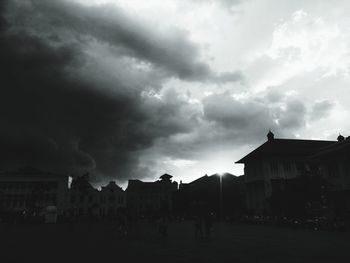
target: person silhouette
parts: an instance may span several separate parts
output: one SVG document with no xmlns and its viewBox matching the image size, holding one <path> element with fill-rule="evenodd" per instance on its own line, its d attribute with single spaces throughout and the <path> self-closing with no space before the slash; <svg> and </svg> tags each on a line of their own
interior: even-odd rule
<svg viewBox="0 0 350 263">
<path fill-rule="evenodd" d="M 212 223 L 212 214 L 209 212 L 207 212 L 204 219 L 205 232 L 205 236 L 206 238 L 210 238 L 211 237 Z"/>
<path fill-rule="evenodd" d="M 167 220 L 163 217 L 162 216 L 159 220 L 159 231 L 162 237 L 164 237 L 168 236 L 168 227 Z"/>
<path fill-rule="evenodd" d="M 195 223 L 194 221 L 195 227 L 195 238 L 202 238 L 203 236 L 203 221 L 201 216 L 197 215 L 195 218 Z"/>
</svg>

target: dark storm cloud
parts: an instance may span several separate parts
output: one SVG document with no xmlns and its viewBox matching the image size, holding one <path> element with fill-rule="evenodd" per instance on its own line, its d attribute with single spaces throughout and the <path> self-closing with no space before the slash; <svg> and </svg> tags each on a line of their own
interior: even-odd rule
<svg viewBox="0 0 350 263">
<path fill-rule="evenodd" d="M 305 105 L 299 100 L 295 98 L 292 99 L 275 89 L 271 89 L 259 94 L 242 99 L 235 98 L 229 93 L 217 94 L 213 94 L 204 98 L 201 105 L 203 109 L 191 118 L 195 129 L 190 129 L 184 134 L 179 134 L 168 139 L 157 140 L 156 148 L 155 152 L 175 159 L 200 160 L 205 155 L 215 156 L 223 151 L 230 151 L 238 149 L 243 146 L 252 145 L 256 146 L 266 139 L 266 135 L 270 129 L 275 133 L 276 137 L 283 138 L 295 138 L 295 132 L 304 127 L 308 116 Z M 195 113 L 194 108 L 190 112 Z"/>
<path fill-rule="evenodd" d="M 211 95 L 204 99 L 203 103 L 204 107 L 204 116 L 207 120 L 212 121 L 219 123 L 223 126 L 230 128 L 235 127 L 244 129 L 248 126 L 252 124 L 256 124 L 259 126 L 261 121 L 265 121 L 271 119 L 270 114 L 268 109 L 265 105 L 252 101 L 242 102 L 233 98 L 229 95 Z"/>
<path fill-rule="evenodd" d="M 137 116 L 137 110 L 132 109 L 135 99 L 126 97 L 112 98 L 100 93 L 85 83 L 68 78 L 64 68 L 75 63 L 80 53 L 74 47 L 54 48 L 45 45 L 40 39 L 23 34 L 19 36 L 2 33 L 1 38 L 2 47 L 1 51 L 2 93 L 0 99 L 0 116 L 2 121 L 1 142 L 1 154 L 2 168 L 17 161 L 19 165 L 34 165 L 49 169 L 54 169 L 62 171 L 73 171 L 81 168 L 90 169 L 95 167 L 95 160 L 100 159 L 96 154 L 96 149 L 106 137 L 110 138 L 118 134 L 118 129 L 125 118 L 122 114 L 126 112 L 131 116 Z M 142 139 L 134 138 L 136 144 Z M 95 155 L 92 158 L 88 152 Z M 128 145 L 131 149 L 135 145 Z"/>
<path fill-rule="evenodd" d="M 233 136 L 231 140 L 243 140 L 241 143 L 248 143 L 259 138 L 263 135 L 270 129 L 276 129 L 278 125 L 274 121 L 273 113 L 266 104 L 254 100 L 242 101 L 236 99 L 226 94 L 221 95 L 213 95 L 209 96 L 203 101 L 204 111 L 204 117 L 206 120 L 215 122 L 220 127 L 225 127 L 225 132 Z"/>
<path fill-rule="evenodd" d="M 334 105 L 331 101 L 325 100 L 317 102 L 312 106 L 312 107 L 310 115 L 310 120 L 318 120 L 327 117 L 332 109 L 333 109 Z"/>
<path fill-rule="evenodd" d="M 261 94 L 243 99 L 238 99 L 231 96 L 231 94 L 226 93 L 222 94 L 215 94 L 205 97 L 202 102 L 202 114 L 198 114 L 199 122 L 195 129 L 185 134 L 178 134 L 166 140 L 158 140 L 156 144 L 155 152 L 164 157 L 165 156 L 173 160 L 181 159 L 191 161 L 203 160 L 203 158 L 210 158 L 208 160 L 223 159 L 228 158 L 227 155 L 237 151 L 246 151 L 246 146 L 256 147 L 266 140 L 266 135 L 270 129 L 274 132 L 277 138 L 295 138 L 297 131 L 305 125 L 305 120 L 307 117 L 305 108 L 302 102 L 295 99 L 290 100 L 285 96 L 274 96 L 266 94 Z M 271 98 L 275 103 L 268 102 Z"/>
<path fill-rule="evenodd" d="M 293 137 L 293 132 L 305 125 L 306 113 L 306 109 L 303 103 L 297 99 L 284 101 L 287 99 L 275 92 L 268 92 L 266 96 L 260 97 L 253 97 L 246 100 L 240 100 L 234 98 L 228 94 L 212 95 L 205 98 L 203 102 L 204 112 L 204 119 L 215 123 L 218 131 L 222 126 L 221 135 L 225 140 L 234 141 L 238 144 L 248 144 L 260 140 L 270 129 L 276 132 L 283 137 Z M 271 104 L 271 100 L 278 104 L 275 105 Z"/>
<path fill-rule="evenodd" d="M 208 65 L 199 60 L 199 48 L 189 41 L 185 33 L 174 29 L 166 31 L 157 30 L 144 23 L 138 22 L 127 16 L 120 10 L 110 6 L 86 7 L 66 1 L 44 1 L 12 1 L 2 2 L 0 12 L 0 68 L 1 76 L 0 117 L 2 128 L 0 132 L 0 170 L 14 169 L 24 166 L 33 166 L 49 171 L 78 174 L 88 171 L 95 175 L 94 180 L 105 181 L 109 178 L 120 179 L 150 177 L 150 168 L 140 164 L 140 156 L 157 141 L 166 140 L 173 135 L 190 133 L 201 125 L 201 111 L 191 104 L 173 89 L 162 90 L 162 99 L 157 98 L 163 79 L 171 77 L 206 82 L 231 82 L 244 80 L 241 72 L 214 73 Z"/>
<path fill-rule="evenodd" d="M 221 74 L 214 73 L 207 64 L 199 61 L 199 48 L 189 41 L 185 32 L 177 29 L 173 29 L 162 30 L 155 28 L 143 21 L 138 21 L 127 15 L 121 10 L 114 6 L 108 5 L 89 7 L 85 7 L 79 4 L 66 1 L 52 1 L 44 0 L 42 1 L 27 1 L 26 4 L 18 5 L 23 13 L 17 12 L 17 16 L 21 17 L 29 25 L 34 29 L 46 30 L 52 33 L 52 30 L 59 31 L 63 37 L 70 38 L 76 38 L 80 41 L 88 41 L 87 37 L 91 37 L 103 42 L 107 43 L 116 50 L 118 48 L 119 55 L 127 56 L 152 63 L 152 65 L 160 70 L 165 70 L 171 75 L 184 79 L 202 81 L 207 80 L 217 82 L 240 81 L 243 77 L 241 73 L 237 72 Z M 34 13 L 34 16 L 27 14 Z M 42 30 L 39 34 L 43 34 Z"/>
<path fill-rule="evenodd" d="M 0 170 L 13 169 L 28 165 L 47 170 L 58 172 L 80 173 L 91 170 L 98 176 L 111 177 L 123 180 L 128 178 L 148 176 L 147 169 L 140 170 L 138 166 L 138 152 L 151 146 L 155 139 L 191 129 L 190 125 L 180 121 L 175 116 L 180 113 L 179 106 L 182 102 L 173 99 L 171 104 L 149 102 L 142 94 L 141 90 L 131 90 L 113 78 L 113 92 L 107 92 L 101 85 L 112 85 L 102 80 L 110 76 L 102 70 L 94 72 L 99 77 L 85 76 L 81 71 L 86 68 L 86 64 L 95 65 L 85 54 L 85 42 L 73 41 L 60 39 L 62 32 L 53 32 L 48 38 L 44 29 L 40 32 L 39 28 L 46 25 L 37 25 L 35 12 L 23 17 L 23 13 L 17 14 L 12 13 L 17 6 L 7 5 L 4 12 L 2 4 L 1 15 L 2 20 L 0 35 L 0 67 L 1 77 L 0 116 L 2 128 L 0 134 Z M 34 21 L 29 27 L 26 22 L 28 17 Z M 60 15 L 64 16 L 62 8 Z"/>
<path fill-rule="evenodd" d="M 293 101 L 288 101 L 285 108 L 280 111 L 279 110 L 278 116 L 279 126 L 283 129 L 287 130 L 291 130 L 303 127 L 305 124 L 306 112 L 306 108 L 304 104 L 301 101 L 297 100 L 291 100 Z"/>
</svg>

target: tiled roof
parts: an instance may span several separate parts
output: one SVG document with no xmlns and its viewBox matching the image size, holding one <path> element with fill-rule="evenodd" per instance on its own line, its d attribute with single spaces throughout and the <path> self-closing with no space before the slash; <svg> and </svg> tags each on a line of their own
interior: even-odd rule
<svg viewBox="0 0 350 263">
<path fill-rule="evenodd" d="M 200 183 L 206 183 L 210 181 L 216 181 L 220 176 L 225 178 L 225 180 L 231 179 L 234 180 L 240 180 L 241 178 L 241 177 L 233 175 L 234 174 L 226 173 L 220 174 L 220 175 L 218 173 L 208 176 L 207 174 L 189 183 L 188 184 L 188 185 L 192 185 Z"/>
<path fill-rule="evenodd" d="M 349 155 L 347 155 L 350 151 L 350 139 L 346 139 L 346 140 L 338 142 L 335 143 L 323 148 L 312 156 L 314 158 L 324 157 L 332 155 L 338 155 L 347 156 L 349 159 Z"/>
<path fill-rule="evenodd" d="M 331 145 L 337 143 L 336 141 L 307 140 L 289 139 L 273 139 L 266 142 L 235 163 L 244 163 L 249 160 L 259 158 L 263 156 L 293 156 L 304 157 L 309 156 L 314 154 L 318 151 L 323 148 Z"/>
</svg>

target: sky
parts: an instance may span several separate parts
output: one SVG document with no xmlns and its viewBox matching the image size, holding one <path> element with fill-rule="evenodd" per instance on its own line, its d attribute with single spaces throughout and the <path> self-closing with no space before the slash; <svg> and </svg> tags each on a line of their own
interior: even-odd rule
<svg viewBox="0 0 350 263">
<path fill-rule="evenodd" d="M 147 1 L 117 0 L 7 0 L 0 3 L 0 59 L 1 80 L 0 113 L 0 170 L 10 170 L 25 166 L 77 176 L 88 172 L 93 183 L 97 185 L 113 180 L 125 187 L 127 179 L 155 180 L 164 173 L 172 174 L 176 181 L 189 182 L 205 174 L 228 172 L 238 175 L 243 175 L 243 166 L 233 163 L 264 142 L 268 131 L 272 130 L 277 138 L 335 140 L 339 133 L 349 137 L 350 123 L 346 121 L 350 110 L 349 77 L 350 49 L 350 1 L 302 0 L 151 0 Z"/>
</svg>

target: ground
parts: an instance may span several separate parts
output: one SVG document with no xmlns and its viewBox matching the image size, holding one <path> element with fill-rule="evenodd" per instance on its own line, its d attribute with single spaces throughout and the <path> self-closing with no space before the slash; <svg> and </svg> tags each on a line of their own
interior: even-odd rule
<svg viewBox="0 0 350 263">
<path fill-rule="evenodd" d="M 214 226 L 211 239 L 195 239 L 193 222 L 187 221 L 185 222 L 174 222 L 169 225 L 169 236 L 161 237 L 155 224 L 145 223 L 140 223 L 132 225 L 127 236 L 122 236 L 113 223 L 97 224 L 83 224 L 75 225 L 67 224 L 45 225 L 0 225 L 1 253 L 0 262 L 116 262 L 120 261 L 127 262 L 250 262 L 263 262 L 350 262 L 350 233 L 306 230 L 297 230 L 273 226 L 217 223 Z"/>
</svg>

